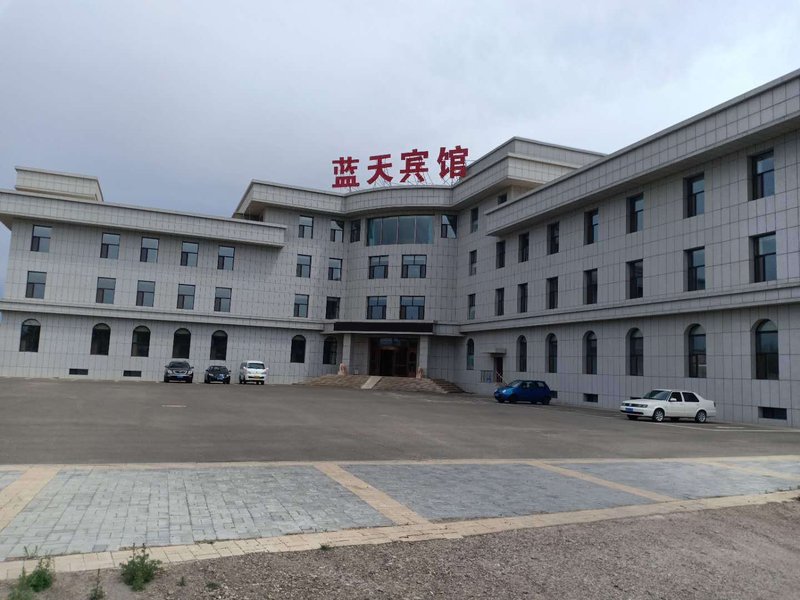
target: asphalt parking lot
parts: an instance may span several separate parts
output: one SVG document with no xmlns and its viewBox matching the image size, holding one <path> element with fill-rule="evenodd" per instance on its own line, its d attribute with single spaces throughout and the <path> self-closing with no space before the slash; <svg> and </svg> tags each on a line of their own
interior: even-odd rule
<svg viewBox="0 0 800 600">
<path fill-rule="evenodd" d="M 0 464 L 267 461 L 472 459 L 513 458 L 609 458 L 713 457 L 796 454 L 800 445 L 800 430 L 719 424 L 631 422 L 615 412 L 563 406 L 499 405 L 489 398 L 470 395 L 426 395 L 299 386 L 256 386 L 3 379 L 0 383 Z"/>
</svg>

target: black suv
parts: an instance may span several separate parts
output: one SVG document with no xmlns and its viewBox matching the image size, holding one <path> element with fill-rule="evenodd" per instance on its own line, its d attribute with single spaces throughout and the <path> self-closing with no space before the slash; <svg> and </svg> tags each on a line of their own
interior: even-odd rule
<svg viewBox="0 0 800 600">
<path fill-rule="evenodd" d="M 164 377 L 164 382 L 167 383 L 171 381 L 184 381 L 190 383 L 193 381 L 193 367 L 186 361 L 172 361 L 167 365 L 165 366 Z"/>
</svg>

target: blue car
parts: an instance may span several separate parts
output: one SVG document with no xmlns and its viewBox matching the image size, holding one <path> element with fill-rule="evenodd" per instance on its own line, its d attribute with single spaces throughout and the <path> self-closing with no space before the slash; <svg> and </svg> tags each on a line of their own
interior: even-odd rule
<svg viewBox="0 0 800 600">
<path fill-rule="evenodd" d="M 494 395 L 495 399 L 500 403 L 508 402 L 513 403 L 520 401 L 527 401 L 534 404 L 540 402 L 545 405 L 549 404 L 552 396 L 550 389 L 546 383 L 542 381 L 532 380 L 515 380 L 508 384 L 495 390 Z"/>
</svg>

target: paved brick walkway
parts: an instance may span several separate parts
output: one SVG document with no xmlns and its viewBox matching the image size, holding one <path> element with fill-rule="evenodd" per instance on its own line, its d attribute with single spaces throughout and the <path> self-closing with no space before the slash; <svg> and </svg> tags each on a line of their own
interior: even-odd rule
<svg viewBox="0 0 800 600">
<path fill-rule="evenodd" d="M 318 547 L 320 543 L 345 544 L 456 537 L 514 528 L 647 514 L 756 502 L 765 494 L 800 488 L 800 456 L 727 459 L 615 460 L 513 460 L 279 464 L 255 463 L 196 465 L 38 466 L 0 469 L 0 579 L 13 576 L 23 567 L 20 558 L 31 552 L 57 555 L 57 568 L 69 570 L 113 566 L 130 553 L 116 552 L 135 544 L 147 544 L 165 562 L 263 551 L 280 551 Z M 786 501 L 794 493 L 776 496 Z"/>
</svg>

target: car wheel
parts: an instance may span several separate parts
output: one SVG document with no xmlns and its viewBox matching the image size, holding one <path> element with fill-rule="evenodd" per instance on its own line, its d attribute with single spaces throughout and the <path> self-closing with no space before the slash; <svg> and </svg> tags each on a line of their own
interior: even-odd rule
<svg viewBox="0 0 800 600">
<path fill-rule="evenodd" d="M 679 421 L 679 417 L 670 417 L 670 421 L 673 422 L 677 422 Z"/>
<path fill-rule="evenodd" d="M 542 403 L 545 405 L 549 405 L 550 403 L 550 398 L 547 398 L 542 401 Z"/>
<path fill-rule="evenodd" d="M 505 400 L 502 396 L 495 399 L 499 403 L 504 403 L 505 401 Z"/>
<path fill-rule="evenodd" d="M 639 417 L 636 415 L 626 415 L 629 420 L 634 420 L 632 421 L 638 420 Z"/>
<path fill-rule="evenodd" d="M 230 384 L 230 379 L 228 379 L 224 381 L 224 384 Z"/>
<path fill-rule="evenodd" d="M 190 384 L 193 383 L 193 378 L 188 378 L 187 382 Z"/>
<path fill-rule="evenodd" d="M 169 383 L 169 379 L 167 377 L 163 377 L 165 378 L 163 379 L 164 383 Z"/>
<path fill-rule="evenodd" d="M 703 410 L 699 410 L 695 416 L 695 422 L 700 423 L 705 423 L 707 419 L 707 415 L 706 411 Z"/>
<path fill-rule="evenodd" d="M 517 402 L 517 398 L 513 395 L 510 395 L 508 399 L 510 403 L 515 403 Z"/>
<path fill-rule="evenodd" d="M 663 422 L 664 418 L 665 418 L 665 414 L 664 410 L 659 408 L 654 411 L 652 418 L 653 421 L 659 423 Z"/>
</svg>

